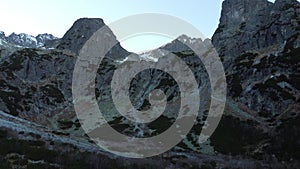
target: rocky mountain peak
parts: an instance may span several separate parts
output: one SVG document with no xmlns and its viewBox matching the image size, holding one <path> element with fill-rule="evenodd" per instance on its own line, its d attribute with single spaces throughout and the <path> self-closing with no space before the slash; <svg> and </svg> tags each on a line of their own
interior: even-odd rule
<svg viewBox="0 0 300 169">
<path fill-rule="evenodd" d="M 39 34 L 39 35 L 35 37 L 31 35 L 23 33 L 18 34 L 14 32 L 10 35 L 6 37 L 5 33 L 2 31 L 0 31 L 0 39 L 11 44 L 12 46 L 24 48 L 39 48 L 44 47 L 45 43 L 52 40 L 58 39 L 58 38 L 50 34 Z"/>
<path fill-rule="evenodd" d="M 190 44 L 202 43 L 204 41 L 200 38 L 196 38 L 190 37 L 187 35 L 184 34 L 175 39 L 185 43 Z"/>
<path fill-rule="evenodd" d="M 105 24 L 102 19 L 98 18 L 80 18 L 82 19 L 78 19 L 73 25 L 66 33 L 61 40 L 60 44 L 58 46 L 59 49 L 65 49 L 69 50 L 74 53 L 77 54 L 87 40 L 99 29 L 105 25 Z"/>
<path fill-rule="evenodd" d="M 44 44 L 48 42 L 49 41 L 50 41 L 54 40 L 59 39 L 51 34 L 45 33 L 44 34 L 40 34 L 36 36 L 36 41 L 37 39 L 38 43 Z"/>
<path fill-rule="evenodd" d="M 203 55 L 211 45 L 212 46 L 211 40 L 207 39 L 203 40 L 200 38 L 196 38 L 183 34 L 178 37 L 174 40 L 156 49 L 145 52 L 142 53 L 138 56 L 140 60 L 144 60 L 149 61 L 156 62 L 162 57 L 167 55 L 171 52 L 172 53 L 189 53 L 190 55 L 194 55 L 194 51 L 191 50 L 197 50 L 198 52 L 202 52 Z M 132 60 L 136 60 L 136 58 L 129 58 L 129 60 L 132 59 Z M 134 55 L 130 56 L 133 57 L 137 57 Z"/>
<path fill-rule="evenodd" d="M 16 45 L 21 46 L 33 48 L 38 45 L 36 44 L 38 43 L 35 37 L 34 36 L 23 33 L 18 34 L 14 33 L 13 33 L 7 37 L 8 42 L 9 42 Z"/>
<path fill-rule="evenodd" d="M 188 50 L 192 50 L 187 46 L 199 47 L 197 46 L 203 46 L 203 42 L 205 42 L 200 38 L 196 38 L 190 37 L 184 34 L 182 35 L 181 35 L 171 42 L 161 47 L 161 49 L 168 50 L 166 51 L 179 52 Z"/>
</svg>

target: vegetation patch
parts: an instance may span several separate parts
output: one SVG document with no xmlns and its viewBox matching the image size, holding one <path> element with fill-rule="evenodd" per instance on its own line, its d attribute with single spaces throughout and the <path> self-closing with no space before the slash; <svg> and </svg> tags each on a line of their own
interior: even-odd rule
<svg viewBox="0 0 300 169">
<path fill-rule="evenodd" d="M 283 121 L 282 122 L 276 129 L 276 133 L 279 133 L 271 138 L 270 147 L 265 151 L 272 152 L 270 153 L 277 155 L 275 156 L 281 160 L 285 160 L 287 161 L 291 159 L 300 159 L 300 153 L 299 149 L 300 145 L 299 141 L 300 139 L 300 125 L 299 120 L 300 122 L 300 116 L 290 118 Z"/>
<path fill-rule="evenodd" d="M 294 94 L 289 93 L 285 88 L 281 88 L 278 84 L 280 82 L 285 81 L 289 81 L 287 77 L 284 75 L 282 75 L 278 77 L 274 77 L 267 80 L 263 83 L 259 83 L 254 86 L 254 89 L 258 89 L 261 94 L 265 94 L 269 96 L 270 98 L 274 100 L 278 100 L 282 98 L 284 100 L 289 100 L 289 99 L 293 100 L 297 99 L 292 95 Z"/>
<path fill-rule="evenodd" d="M 241 84 L 241 80 L 238 74 L 231 74 L 233 75 L 229 75 L 228 78 L 227 78 L 230 85 L 228 86 L 231 94 L 233 98 L 240 96 L 241 92 L 242 94 L 243 89 Z"/>
<path fill-rule="evenodd" d="M 73 124 L 74 124 L 73 121 L 67 120 L 58 120 L 57 123 L 58 121 L 58 125 L 60 129 L 64 130 L 72 128 Z"/>
<path fill-rule="evenodd" d="M 124 130 L 130 128 L 130 125 L 128 124 L 126 124 L 122 122 L 124 117 L 118 117 L 113 120 L 108 122 L 110 126 L 116 130 L 121 133 L 124 133 Z"/>
<path fill-rule="evenodd" d="M 190 50 L 186 50 L 188 51 L 183 51 L 174 53 L 175 55 L 181 58 L 189 57 L 190 56 L 194 56 L 195 55 L 194 51 Z"/>
<path fill-rule="evenodd" d="M 62 93 L 56 86 L 52 85 L 45 85 L 47 86 L 42 86 L 41 89 L 43 93 L 52 98 L 54 98 L 54 101 L 57 103 L 63 103 L 65 100 L 64 95 Z"/>
<path fill-rule="evenodd" d="M 23 110 L 19 103 L 20 102 L 22 97 L 23 97 L 20 92 L 18 88 L 8 85 L 5 80 L 0 80 L 0 100 L 2 100 L 5 104 L 8 110 L 6 113 L 10 114 L 14 116 L 17 116 L 19 112 Z"/>
<path fill-rule="evenodd" d="M 148 127 L 153 130 L 155 130 L 153 134 L 159 134 L 163 132 L 169 128 L 173 123 L 176 120 L 173 118 L 169 118 L 164 116 L 160 116 L 159 118 L 152 122 L 148 124 Z"/>
<path fill-rule="evenodd" d="M 221 153 L 229 155 L 244 155 L 248 153 L 252 146 L 252 149 L 258 145 L 261 140 L 265 137 L 265 134 L 260 130 L 253 128 L 254 125 L 255 127 L 255 123 L 251 121 L 241 121 L 238 119 L 234 117 L 230 116 L 223 116 L 219 124 L 219 125 L 211 137 L 211 143 L 215 150 Z"/>
</svg>

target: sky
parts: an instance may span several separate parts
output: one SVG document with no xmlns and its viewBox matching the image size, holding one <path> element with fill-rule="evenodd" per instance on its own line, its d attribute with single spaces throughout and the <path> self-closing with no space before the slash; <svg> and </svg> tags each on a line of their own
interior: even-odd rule
<svg viewBox="0 0 300 169">
<path fill-rule="evenodd" d="M 102 18 L 106 24 L 108 24 L 127 16 L 144 13 L 159 13 L 171 15 L 182 19 L 190 23 L 203 33 L 207 38 L 211 38 L 218 25 L 221 12 L 221 5 L 223 0 L 137 0 L 54 0 L 1 0 L 0 19 L 0 30 L 3 31 L 8 35 L 13 32 L 18 33 L 27 33 L 35 36 L 41 33 L 50 33 L 58 37 L 62 37 L 64 34 L 72 25 L 76 20 L 83 17 Z M 172 40 L 166 37 L 155 35 L 140 35 L 121 42 L 121 45 L 126 49 L 130 51 L 138 52 L 155 48 Z"/>
</svg>

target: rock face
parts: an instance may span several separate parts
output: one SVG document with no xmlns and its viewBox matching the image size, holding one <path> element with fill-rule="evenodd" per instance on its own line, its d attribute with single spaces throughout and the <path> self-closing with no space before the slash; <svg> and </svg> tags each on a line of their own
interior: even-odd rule
<svg viewBox="0 0 300 169">
<path fill-rule="evenodd" d="M 278 0 L 273 3 L 263 0 L 256 0 L 252 1 L 248 0 L 241 1 L 225 0 L 223 4 L 222 14 L 219 26 L 214 35 L 212 40 L 219 53 L 225 67 L 228 87 L 228 91 L 229 98 L 233 99 L 242 109 L 255 117 L 254 121 L 259 122 L 254 126 L 259 126 L 265 130 L 270 139 L 266 143 L 266 147 L 260 152 L 264 154 L 273 153 L 279 159 L 288 159 L 292 156 L 299 157 L 299 153 L 297 153 L 290 148 L 285 148 L 275 143 L 278 140 L 286 145 L 300 146 L 295 140 L 299 140 L 299 135 L 294 135 L 290 138 L 283 138 L 283 133 L 298 132 L 299 125 L 294 124 L 294 120 L 299 118 L 299 93 L 300 61 L 299 26 L 300 2 L 293 0 Z M 211 139 L 216 148 L 221 148 L 223 152 L 232 152 L 236 150 L 225 150 L 225 144 L 218 143 L 221 138 L 217 136 L 219 131 L 226 132 L 226 129 L 221 127 L 222 125 L 227 126 L 235 120 L 223 120 L 226 124 L 221 123 L 215 134 Z M 245 124 L 240 126 L 244 131 L 251 127 Z M 259 133 L 257 133 L 257 140 L 264 140 Z M 251 136 L 247 135 L 247 140 L 251 140 Z M 230 100 L 228 106 L 233 104 Z M 292 127 L 288 130 L 286 126 Z M 218 144 L 223 145 L 222 149 Z M 275 153 L 275 151 L 280 151 L 280 153 Z M 253 133 L 249 131 L 245 133 Z M 233 144 L 239 145 L 230 141 Z"/>
<path fill-rule="evenodd" d="M 259 0 L 249 1 L 251 0 L 239 1 L 227 0 L 223 2 L 222 13 L 219 26 L 213 37 L 213 42 L 223 60 L 224 65 L 227 73 L 229 85 L 230 95 L 257 112 L 271 114 L 277 114 L 285 110 L 289 105 L 297 102 L 297 95 L 298 91 L 295 79 L 299 74 L 298 69 L 299 63 L 296 55 L 299 51 L 300 43 L 300 24 L 300 3 L 295 0 L 278 0 L 273 3 L 263 0 Z M 280 99 L 281 102 L 275 101 Z M 260 102 L 264 99 L 264 103 Z"/>
<path fill-rule="evenodd" d="M 235 58 L 248 51 L 261 49 L 272 46 L 276 48 L 280 48 L 290 41 L 291 45 L 295 48 L 300 46 L 299 34 L 300 32 L 299 28 L 300 26 L 299 20 L 300 10 L 300 5 L 298 1 L 294 0 L 276 0 L 274 4 L 266 0 L 224 0 L 222 7 L 222 12 L 219 26 L 212 39 L 214 44 L 218 50 L 220 55 L 224 60 L 224 65 L 228 69 Z"/>
</svg>

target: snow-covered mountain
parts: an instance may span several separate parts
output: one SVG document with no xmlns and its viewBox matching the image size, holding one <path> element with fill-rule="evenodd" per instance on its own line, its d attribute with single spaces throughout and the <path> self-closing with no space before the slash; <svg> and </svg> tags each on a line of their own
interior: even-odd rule
<svg viewBox="0 0 300 169">
<path fill-rule="evenodd" d="M 210 44 L 207 44 L 208 41 L 204 40 L 204 41 L 200 38 L 193 38 L 183 34 L 171 42 L 164 45 L 163 46 L 156 49 L 144 52 L 139 54 L 139 59 L 142 60 L 148 61 L 157 62 L 159 58 L 166 55 L 171 52 L 175 53 L 184 51 L 188 51 L 193 50 L 189 48 L 192 47 L 197 49 L 200 51 L 206 51 L 205 49 L 207 48 L 204 48 Z"/>
<path fill-rule="evenodd" d="M 51 34 L 40 34 L 35 37 L 31 35 L 23 33 L 18 34 L 14 33 L 10 34 L 12 35 L 6 36 L 5 33 L 2 31 L 0 31 L 0 36 L 1 44 L 10 44 L 17 47 L 28 48 L 40 48 L 44 47 L 47 42 L 50 41 L 59 39 Z"/>
</svg>

